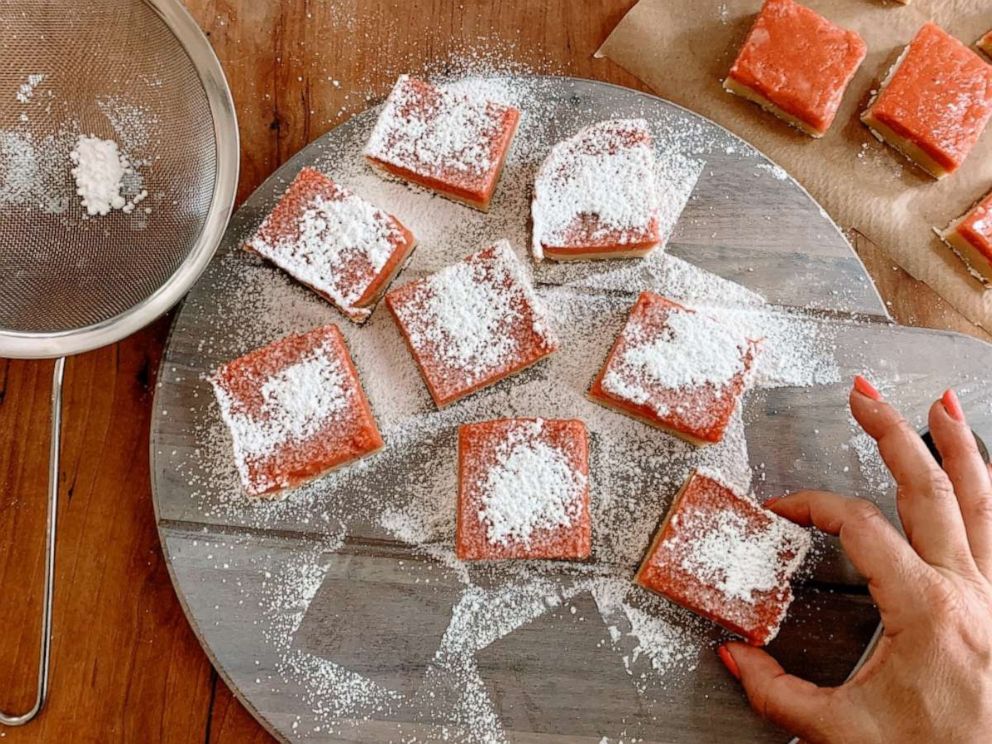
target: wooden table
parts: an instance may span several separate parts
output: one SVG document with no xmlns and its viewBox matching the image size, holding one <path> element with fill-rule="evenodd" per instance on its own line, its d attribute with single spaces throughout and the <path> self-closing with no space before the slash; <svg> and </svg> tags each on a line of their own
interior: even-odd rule
<svg viewBox="0 0 992 744">
<path fill-rule="evenodd" d="M 149 488 L 148 435 L 152 391 L 169 320 L 164 318 L 122 343 L 69 360 L 66 373 L 62 483 L 52 694 L 44 715 L 24 729 L 0 730 L 3 741 L 251 742 L 271 740 L 217 678 L 185 620 L 170 583 L 155 529 Z M 537 69 L 599 79 L 643 89 L 638 80 L 606 61 L 592 59 L 592 53 L 635 0 L 547 0 L 434 0 L 314 2 L 310 0 L 187 0 L 188 6 L 211 39 L 228 76 L 237 105 L 243 146 L 239 199 L 247 197 L 268 174 L 309 141 L 366 107 L 366 97 L 382 97 L 398 73 L 464 51 L 492 49 Z M 0 707 L 18 711 L 29 706 L 33 696 L 42 572 L 50 362 L 0 362 L 0 586 L 7 592 L 30 588 L 23 600 L 0 603 Z M 855 234 L 854 243 L 896 318 L 902 323 L 962 331 L 990 340 L 928 290 L 894 266 L 877 247 Z"/>
</svg>

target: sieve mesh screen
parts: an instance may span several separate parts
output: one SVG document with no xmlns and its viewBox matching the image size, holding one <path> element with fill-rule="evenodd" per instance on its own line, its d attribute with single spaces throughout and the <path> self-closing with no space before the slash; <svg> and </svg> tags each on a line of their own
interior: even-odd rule
<svg viewBox="0 0 992 744">
<path fill-rule="evenodd" d="M 208 215 L 215 185 L 217 150 L 213 117 L 205 88 L 189 55 L 164 20 L 145 2 L 106 0 L 76 4 L 0 1 L 0 330 L 29 333 L 62 333 L 108 321 L 148 298 L 172 276 L 195 246 Z M 81 133 L 115 140 L 132 162 L 149 196 L 130 215 L 116 210 L 103 217 L 87 217 L 74 188 L 69 153 Z M 140 188 L 132 179 L 125 188 Z M 31 86 L 32 75 L 44 76 Z"/>
</svg>

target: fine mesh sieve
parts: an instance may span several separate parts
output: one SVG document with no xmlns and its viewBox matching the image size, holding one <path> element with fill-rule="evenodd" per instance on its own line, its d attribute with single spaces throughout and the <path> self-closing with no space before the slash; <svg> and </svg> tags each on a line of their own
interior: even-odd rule
<svg viewBox="0 0 992 744">
<path fill-rule="evenodd" d="M 0 357 L 57 358 L 53 381 L 46 576 L 37 698 L 33 708 L 20 716 L 0 713 L 0 724 L 19 725 L 31 720 L 43 706 L 47 691 L 55 536 L 61 386 L 64 357 L 110 344 L 143 327 L 177 302 L 206 267 L 226 227 L 237 186 L 239 144 L 234 109 L 224 75 L 210 45 L 178 0 L 88 0 L 84 3 L 54 0 L 0 0 Z M 114 140 L 134 166 L 134 173 L 124 179 L 124 193 L 132 197 L 144 189 L 148 196 L 133 210 L 88 218 L 75 191 L 69 154 L 81 134 Z"/>
</svg>

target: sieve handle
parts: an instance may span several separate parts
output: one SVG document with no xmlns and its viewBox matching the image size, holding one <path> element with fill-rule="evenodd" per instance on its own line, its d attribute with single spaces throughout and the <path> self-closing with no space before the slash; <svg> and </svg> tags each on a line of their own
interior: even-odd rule
<svg viewBox="0 0 992 744">
<path fill-rule="evenodd" d="M 57 514 L 58 501 L 62 387 L 65 357 L 56 360 L 53 375 L 51 395 L 51 426 L 49 464 L 45 578 L 41 624 L 41 635 L 36 699 L 32 708 L 23 714 L 15 715 L 0 712 L 0 725 L 11 726 L 21 726 L 35 718 L 44 706 L 48 693 L 51 651 L 52 607 L 53 601 Z"/>
</svg>

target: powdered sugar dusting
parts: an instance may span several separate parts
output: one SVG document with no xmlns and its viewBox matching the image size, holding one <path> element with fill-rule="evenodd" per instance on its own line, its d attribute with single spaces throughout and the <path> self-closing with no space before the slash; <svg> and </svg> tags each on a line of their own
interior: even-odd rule
<svg viewBox="0 0 992 744">
<path fill-rule="evenodd" d="M 523 422 L 509 431 L 497 454 L 497 461 L 482 485 L 480 519 L 486 525 L 488 541 L 504 545 L 512 541 L 528 543 L 534 531 L 570 526 L 580 513 L 587 480 L 583 473 L 576 472 L 565 455 L 541 439 L 542 421 L 532 422 Z"/>
<path fill-rule="evenodd" d="M 569 286 L 625 292 L 636 290 L 652 291 L 679 302 L 694 305 L 725 305 L 737 309 L 750 306 L 760 307 L 766 304 L 760 295 L 740 285 L 703 271 L 683 260 L 660 251 L 656 251 L 642 260 L 631 262 L 621 268 L 603 269 L 596 273 L 571 279 L 565 283 Z"/>
<path fill-rule="evenodd" d="M 340 536 L 329 536 L 310 544 L 304 544 L 287 560 L 264 572 L 259 607 L 271 623 L 263 635 L 266 642 L 277 652 L 279 660 L 276 671 L 282 679 L 300 684 L 317 718 L 328 723 L 341 718 L 365 715 L 370 711 L 385 712 L 397 704 L 399 696 L 367 678 L 293 644 L 306 614 L 327 574 L 330 556 L 343 545 Z"/>
<path fill-rule="evenodd" d="M 325 429 L 328 422 L 351 405 L 351 392 L 347 385 L 347 379 L 336 352 L 326 342 L 311 351 L 303 358 L 263 380 L 257 380 L 262 404 L 256 409 L 250 409 L 243 400 L 233 397 L 227 384 L 217 374 L 210 378 L 220 409 L 221 415 L 231 432 L 236 462 L 244 482 L 255 487 L 248 469 L 250 462 L 261 459 L 288 444 L 306 442 Z"/>
<path fill-rule="evenodd" d="M 669 621 L 663 616 L 649 613 L 625 603 L 621 607 L 631 627 L 631 634 L 638 640 L 630 663 L 636 662 L 641 655 L 648 658 L 654 670 L 663 674 L 681 667 L 691 670 L 695 669 L 698 650 L 695 646 L 692 633 L 678 624 Z"/>
<path fill-rule="evenodd" d="M 804 387 L 840 382 L 840 373 L 831 353 L 834 342 L 832 332 L 827 330 L 826 324 L 802 313 L 777 310 L 769 306 L 731 307 L 723 304 L 712 305 L 705 301 L 694 306 L 698 311 L 707 313 L 740 338 L 760 340 L 760 353 L 756 355 L 750 381 L 753 386 L 768 388 L 791 386 Z"/>
<path fill-rule="evenodd" d="M 670 238 L 703 170 L 705 164 L 702 160 L 675 149 L 665 148 L 656 153 L 656 163 L 654 177 L 658 203 L 659 228 L 663 244 Z"/>
<path fill-rule="evenodd" d="M 431 87 L 402 74 L 398 80 L 384 107 L 365 150 L 366 156 L 428 176 L 441 177 L 449 169 L 477 175 L 491 170 L 496 164 L 493 142 L 499 131 L 494 125 L 494 116 L 502 107 L 490 102 Z"/>
<path fill-rule="evenodd" d="M 770 591 L 780 586 L 783 569 L 779 556 L 802 542 L 796 538 L 806 534 L 790 523 L 774 520 L 769 522 L 764 530 L 756 531 L 739 515 L 731 511 L 724 511 L 717 515 L 714 524 L 712 515 L 689 510 L 681 512 L 674 518 L 683 537 L 673 542 L 672 550 L 684 550 L 680 567 L 698 577 L 727 597 L 753 604 L 757 594 Z M 794 552 L 784 569 L 786 575 L 793 574 L 805 557 L 804 549 Z"/>
<path fill-rule="evenodd" d="M 475 381 L 504 362 L 515 346 L 512 337 L 498 334 L 500 325 L 514 313 L 509 293 L 497 282 L 491 283 L 486 280 L 484 268 L 466 263 L 458 263 L 436 275 L 428 284 L 430 293 L 426 308 L 426 319 L 421 323 L 416 315 L 399 310 L 404 322 L 417 328 L 410 333 L 412 343 L 416 346 L 435 345 L 441 355 L 453 363 L 468 370 L 470 378 Z"/>
<path fill-rule="evenodd" d="M 855 451 L 862 475 L 869 489 L 864 495 L 869 498 L 876 499 L 893 487 L 894 483 L 890 472 L 882 459 L 876 442 L 868 434 L 861 430 L 857 422 L 851 419 L 853 433 L 847 445 Z"/>
<path fill-rule="evenodd" d="M 25 82 L 19 85 L 18 90 L 15 96 L 18 102 L 24 104 L 28 103 L 33 97 L 35 89 L 45 78 L 44 74 L 37 73 L 28 75 Z"/>
<path fill-rule="evenodd" d="M 98 108 L 108 119 L 121 148 L 131 155 L 130 159 L 134 165 L 151 165 L 153 159 L 148 148 L 160 144 L 160 118 L 153 110 L 120 96 L 109 96 L 97 101 Z"/>
<path fill-rule="evenodd" d="M 550 346 L 554 344 L 554 335 L 522 266 L 506 241 L 500 241 L 491 248 L 445 268 L 408 289 L 392 306 L 404 327 L 411 346 L 420 353 L 436 356 L 464 377 L 463 384 L 472 385 L 511 365 L 520 350 L 521 338 L 511 330 L 523 320 L 532 324 L 531 330 Z M 527 321 L 521 314 L 521 301 L 534 311 L 533 321 Z"/>
<path fill-rule="evenodd" d="M 629 345 L 616 364 L 611 364 L 603 382 L 605 389 L 637 404 L 647 404 L 651 399 L 650 390 L 637 381 L 644 380 L 653 386 L 658 385 L 674 390 L 710 385 L 719 388 L 745 372 L 744 360 L 748 344 L 747 339 L 702 313 L 672 308 L 666 317 L 664 329 L 659 333 L 643 326 L 643 320 L 631 322 L 624 332 Z"/>
<path fill-rule="evenodd" d="M 538 259 L 542 258 L 544 246 L 566 247 L 574 245 L 583 223 L 592 222 L 592 227 L 583 232 L 582 243 L 595 244 L 604 240 L 617 245 L 642 242 L 650 238 L 658 215 L 659 200 L 655 179 L 655 158 L 647 123 L 643 120 L 617 120 L 604 122 L 585 128 L 573 137 L 554 146 L 535 177 L 533 210 L 533 251 Z"/>
<path fill-rule="evenodd" d="M 334 700 L 355 700 L 358 716 L 377 716 L 375 712 L 425 704 L 433 720 L 445 720 L 473 733 L 464 741 L 505 741 L 500 718 L 474 657 L 478 651 L 546 613 L 586 587 L 603 600 L 604 619 L 620 634 L 616 642 L 618 658 L 645 699 L 678 686 L 707 655 L 711 632 L 706 624 L 660 600 L 643 607 L 644 592 L 631 585 L 630 578 L 667 506 L 668 497 L 695 467 L 707 466 L 746 491 L 750 476 L 743 422 L 737 413 L 721 444 L 699 449 L 593 405 L 583 394 L 627 314 L 629 299 L 568 288 L 540 288 L 540 298 L 560 329 L 561 351 L 548 359 L 546 374 L 538 378 L 525 377 L 440 412 L 424 400 L 416 369 L 402 366 L 405 355 L 387 314 L 377 313 L 365 327 L 346 327 L 350 347 L 379 418 L 387 449 L 381 456 L 332 474 L 278 502 L 246 510 L 240 497 L 218 503 L 211 494 L 225 490 L 223 472 L 230 462 L 227 446 L 204 451 L 214 482 L 192 486 L 206 511 L 264 526 L 298 518 L 321 530 L 343 521 L 371 519 L 385 534 L 408 542 L 415 553 L 445 568 L 458 567 L 459 597 L 436 658 L 426 676 L 423 696 L 415 701 L 389 697 L 370 680 L 326 661 L 287 653 L 287 669 L 324 694 L 308 695 L 308 704 L 332 720 L 342 711 Z M 574 417 L 586 422 L 595 443 L 591 453 L 594 562 L 564 568 L 537 562 L 481 569 L 457 564 L 450 549 L 454 533 L 453 506 L 456 490 L 454 433 L 459 424 L 511 414 Z M 251 334 L 274 335 L 322 318 L 322 303 L 270 272 L 235 255 L 241 266 L 238 295 L 252 297 L 247 306 L 231 307 L 235 324 L 244 313 L 256 319 Z M 723 282 L 687 264 L 669 276 L 671 294 L 698 292 L 706 286 L 719 297 Z M 831 365 L 816 321 L 787 317 L 782 326 L 806 328 L 810 364 Z M 782 312 L 764 308 L 753 312 L 767 324 Z M 383 474 L 403 468 L 403 482 L 392 486 Z M 796 351 L 789 334 L 782 334 L 783 353 Z M 610 611 L 610 594 L 618 604 Z"/>
<path fill-rule="evenodd" d="M 801 527 L 759 507 L 724 483 L 721 476 L 704 468 L 693 475 L 667 518 L 665 527 L 639 575 L 646 585 L 713 616 L 757 643 L 766 643 L 776 635 L 792 598 L 790 579 L 803 563 L 811 547 L 811 535 Z"/>
<path fill-rule="evenodd" d="M 39 198 L 38 189 L 38 174 L 39 168 L 35 148 L 30 135 L 4 131 L 0 133 L 0 204 L 19 204 Z"/>
<path fill-rule="evenodd" d="M 358 305 L 385 268 L 394 252 L 405 244 L 405 237 L 397 224 L 389 215 L 353 193 L 323 178 L 318 186 L 323 189 L 301 204 L 285 204 L 283 210 L 295 209 L 294 224 L 287 230 L 272 224 L 272 217 L 267 218 L 247 244 L 250 248 L 278 265 L 295 278 L 326 296 L 351 317 L 365 319 L 371 312 L 370 308 Z M 291 187 L 285 199 L 293 200 L 295 190 Z"/>
<path fill-rule="evenodd" d="M 360 251 L 366 257 L 375 271 L 381 271 L 390 256 L 391 246 L 389 238 L 396 233 L 376 220 L 382 213 L 364 201 L 350 195 L 340 200 L 329 201 L 318 198 L 304 212 L 302 220 L 302 238 L 305 244 L 329 233 L 338 239 L 331 251 L 331 265 L 343 252 Z"/>
</svg>

